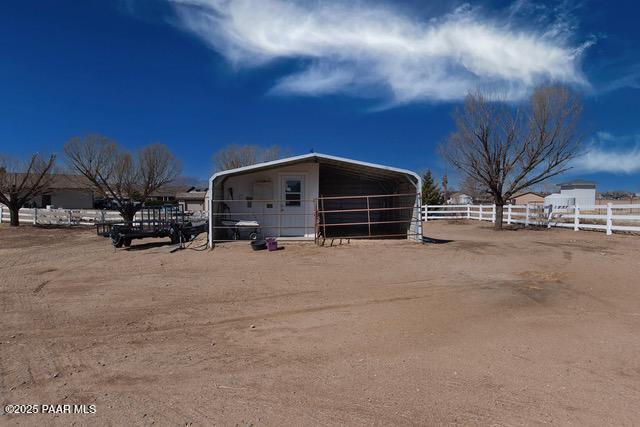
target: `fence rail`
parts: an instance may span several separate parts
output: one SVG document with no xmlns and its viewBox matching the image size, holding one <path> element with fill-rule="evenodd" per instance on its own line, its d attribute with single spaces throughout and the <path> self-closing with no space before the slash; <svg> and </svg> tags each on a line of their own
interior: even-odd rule
<svg viewBox="0 0 640 427">
<path fill-rule="evenodd" d="M 91 226 L 101 222 L 120 222 L 124 220 L 118 211 L 108 210 L 82 209 L 52 209 L 30 208 L 22 208 L 19 212 L 19 217 L 21 224 L 46 225 L 72 225 Z M 0 223 L 10 223 L 10 210 L 4 205 L 0 205 Z M 192 215 L 197 219 L 206 219 L 206 212 L 193 212 Z M 140 212 L 135 215 L 135 220 L 141 220 Z"/>
<path fill-rule="evenodd" d="M 510 224 L 518 224 L 554 227 L 572 228 L 576 231 L 581 230 L 596 230 L 605 231 L 608 236 L 617 231 L 640 233 L 640 204 L 613 204 L 609 203 L 605 205 L 594 205 L 544 206 L 540 204 L 516 205 L 505 205 L 503 211 L 503 223 Z M 496 205 L 422 205 L 422 221 L 428 221 L 442 219 L 454 220 L 459 219 L 469 219 L 483 221 L 496 221 Z"/>
</svg>

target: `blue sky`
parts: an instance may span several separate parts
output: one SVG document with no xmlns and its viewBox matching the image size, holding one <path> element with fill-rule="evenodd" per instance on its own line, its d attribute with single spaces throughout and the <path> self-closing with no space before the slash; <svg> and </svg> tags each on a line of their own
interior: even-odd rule
<svg viewBox="0 0 640 427">
<path fill-rule="evenodd" d="M 294 155 L 314 151 L 423 171 L 429 167 L 439 176 L 447 169 L 435 148 L 453 129 L 452 112 L 467 91 L 477 87 L 493 90 L 518 102 L 536 85 L 555 80 L 570 85 L 584 97 L 583 132 L 588 153 L 565 178 L 597 179 L 600 189 L 621 189 L 640 192 L 640 31 L 635 21 L 640 9 L 631 1 L 536 2 L 532 1 L 441 2 L 429 1 L 346 2 L 337 0 L 286 2 L 279 0 L 177 0 L 79 1 L 15 0 L 0 3 L 0 94 L 0 150 L 19 157 L 34 151 L 60 153 L 62 144 L 70 137 L 90 132 L 105 134 L 130 149 L 155 141 L 167 144 L 183 161 L 185 175 L 205 178 L 211 173 L 213 152 L 228 144 L 281 145 Z"/>
</svg>

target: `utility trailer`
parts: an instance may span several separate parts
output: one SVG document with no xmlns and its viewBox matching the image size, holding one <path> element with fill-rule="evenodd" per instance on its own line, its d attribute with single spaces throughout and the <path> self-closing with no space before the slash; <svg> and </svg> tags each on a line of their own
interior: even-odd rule
<svg viewBox="0 0 640 427">
<path fill-rule="evenodd" d="M 164 206 L 151 206 L 142 208 L 139 212 L 141 218 L 130 222 L 105 222 L 96 224 L 97 234 L 102 236 L 111 238 L 113 246 L 117 248 L 129 247 L 133 239 L 156 238 L 170 238 L 173 244 L 189 242 L 199 234 L 207 230 L 207 221 L 195 224 L 185 212 L 182 206 L 166 205 Z"/>
</svg>

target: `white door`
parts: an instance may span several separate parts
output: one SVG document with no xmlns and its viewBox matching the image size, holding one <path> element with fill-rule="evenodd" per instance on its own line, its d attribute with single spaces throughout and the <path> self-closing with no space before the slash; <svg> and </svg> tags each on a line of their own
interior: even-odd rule
<svg viewBox="0 0 640 427">
<path fill-rule="evenodd" d="M 280 236 L 305 236 L 305 191 L 304 193 L 305 185 L 304 176 L 298 175 L 287 175 L 281 177 L 281 195 Z"/>
</svg>

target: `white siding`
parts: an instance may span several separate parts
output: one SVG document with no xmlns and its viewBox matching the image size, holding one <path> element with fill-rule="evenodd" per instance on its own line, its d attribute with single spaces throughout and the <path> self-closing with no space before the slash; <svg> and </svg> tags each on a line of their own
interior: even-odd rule
<svg viewBox="0 0 640 427">
<path fill-rule="evenodd" d="M 580 206 L 591 206 L 595 205 L 596 189 L 564 189 L 559 193 L 555 193 L 545 197 L 544 205 L 553 205 L 554 207 L 575 205 Z"/>
<path fill-rule="evenodd" d="M 574 204 L 578 206 L 591 206 L 595 205 L 596 189 L 571 189 L 569 190 L 561 190 L 561 196 L 567 198 L 574 199 L 575 203 Z"/>
<path fill-rule="evenodd" d="M 256 220 L 261 224 L 263 236 L 279 236 L 278 227 L 280 223 L 280 205 L 278 201 L 281 197 L 281 176 L 286 175 L 303 175 L 305 179 L 305 186 L 303 195 L 305 210 L 305 237 L 313 237 L 315 201 L 318 197 L 319 181 L 319 164 L 310 162 L 253 172 L 227 178 L 224 183 L 224 199 L 230 199 L 229 187 L 233 189 L 233 200 L 238 202 L 227 203 L 231 210 L 230 218 Z M 275 202 L 256 201 L 246 202 L 247 196 L 257 201 L 258 197 L 264 200 L 276 200 Z M 260 189 L 258 195 L 254 194 L 254 189 Z"/>
<path fill-rule="evenodd" d="M 185 206 L 185 210 L 190 211 L 203 211 L 204 209 L 204 204 L 203 202 L 193 201 L 184 201 L 186 202 L 182 202 Z"/>
</svg>

